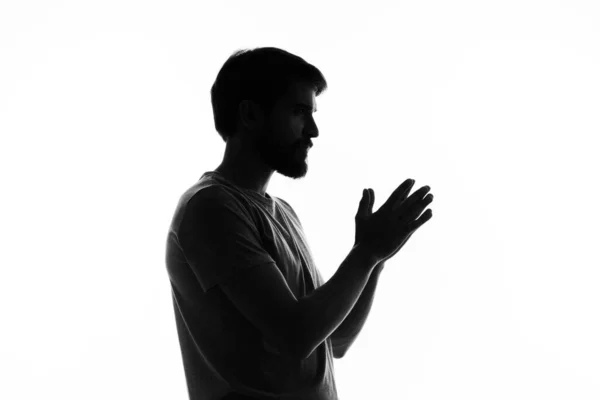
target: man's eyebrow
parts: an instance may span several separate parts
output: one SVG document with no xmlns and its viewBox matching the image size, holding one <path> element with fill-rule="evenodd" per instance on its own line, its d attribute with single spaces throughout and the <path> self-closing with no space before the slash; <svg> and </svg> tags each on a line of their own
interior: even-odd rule
<svg viewBox="0 0 600 400">
<path fill-rule="evenodd" d="M 306 104 L 302 103 L 296 103 L 295 107 L 304 107 L 310 110 L 312 110 L 312 107 Z M 315 108 L 313 112 L 317 112 L 318 111 L 316 107 Z"/>
</svg>

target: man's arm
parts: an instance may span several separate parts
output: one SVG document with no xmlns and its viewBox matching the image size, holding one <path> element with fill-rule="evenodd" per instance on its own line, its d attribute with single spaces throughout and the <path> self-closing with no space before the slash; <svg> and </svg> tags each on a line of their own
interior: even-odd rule
<svg viewBox="0 0 600 400">
<path fill-rule="evenodd" d="M 334 352 L 334 358 L 342 358 L 353 343 L 362 329 L 365 323 L 371 308 L 380 273 L 384 267 L 386 261 L 391 258 L 403 247 L 414 232 L 408 235 L 395 252 L 378 263 L 373 269 L 368 282 L 351 312 L 338 328 L 333 332 L 331 336 Z"/>
<path fill-rule="evenodd" d="M 380 273 L 386 261 L 382 261 L 374 268 L 364 289 L 349 315 L 344 320 L 340 326 L 332 333 L 331 337 L 333 348 L 335 358 L 342 358 L 353 343 L 362 329 L 370 312 L 372 305 Z"/>
</svg>

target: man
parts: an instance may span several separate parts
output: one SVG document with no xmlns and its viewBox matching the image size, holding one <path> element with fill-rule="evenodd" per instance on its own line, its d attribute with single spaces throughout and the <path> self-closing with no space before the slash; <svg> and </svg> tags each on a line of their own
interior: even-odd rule
<svg viewBox="0 0 600 400">
<path fill-rule="evenodd" d="M 167 243 L 166 262 L 172 289 L 173 303 L 190 400 L 245 399 L 338 400 L 334 376 L 333 358 L 341 358 L 358 335 L 369 312 L 380 268 L 367 253 L 353 249 L 332 278 L 326 284 L 315 265 L 299 219 L 291 206 L 285 201 L 266 192 L 273 171 L 294 179 L 306 176 L 308 152 L 319 132 L 312 114 L 317 111 L 316 96 L 326 88 L 326 82 L 318 70 L 298 57 L 279 49 L 263 48 L 257 50 L 234 53 L 222 68 L 211 91 L 216 129 L 226 142 L 225 155 L 221 164 L 213 171 L 207 172 L 181 196 L 170 226 Z M 363 197 L 359 211 L 368 208 L 367 197 Z"/>
</svg>

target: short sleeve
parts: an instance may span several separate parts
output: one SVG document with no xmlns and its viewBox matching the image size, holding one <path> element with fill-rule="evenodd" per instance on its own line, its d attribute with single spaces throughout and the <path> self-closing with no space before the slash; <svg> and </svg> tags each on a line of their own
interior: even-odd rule
<svg viewBox="0 0 600 400">
<path fill-rule="evenodd" d="M 267 263 L 276 263 L 262 245 L 259 232 L 249 212 L 230 194 L 216 186 L 212 186 L 201 190 L 187 202 L 178 234 L 179 241 L 185 257 L 193 272 L 205 292 L 216 285 L 225 281 L 242 269 Z"/>
</svg>

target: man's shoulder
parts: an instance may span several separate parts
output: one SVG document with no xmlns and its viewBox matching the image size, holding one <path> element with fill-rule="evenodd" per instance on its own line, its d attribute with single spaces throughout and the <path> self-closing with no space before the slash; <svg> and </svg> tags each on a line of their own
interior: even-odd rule
<svg viewBox="0 0 600 400">
<path fill-rule="evenodd" d="M 216 184 L 209 185 L 205 185 L 198 187 L 192 188 L 188 194 L 188 198 L 187 202 L 188 206 L 200 206 L 204 204 L 211 205 L 220 204 L 232 198 L 231 194 L 221 186 Z"/>
</svg>

